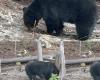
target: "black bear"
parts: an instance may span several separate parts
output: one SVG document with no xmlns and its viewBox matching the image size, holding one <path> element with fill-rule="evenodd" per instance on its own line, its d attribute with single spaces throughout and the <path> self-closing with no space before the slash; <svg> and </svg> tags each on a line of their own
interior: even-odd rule
<svg viewBox="0 0 100 80">
<path fill-rule="evenodd" d="M 95 62 L 91 65 L 90 70 L 91 76 L 92 76 L 94 80 L 100 80 L 100 62 Z"/>
<path fill-rule="evenodd" d="M 26 73 L 28 76 L 30 80 L 38 79 L 35 77 L 37 76 L 42 79 L 39 80 L 44 79 L 49 80 L 50 76 L 51 78 L 52 73 L 57 74 L 59 74 L 59 71 L 55 64 L 50 62 L 36 61 L 32 61 L 28 62 L 25 68 Z"/>
<path fill-rule="evenodd" d="M 96 0 L 33 0 L 31 4 L 26 8 L 24 8 L 24 13 L 23 17 L 24 19 L 24 23 L 30 31 L 36 20 L 36 23 L 38 23 L 39 19 L 43 18 L 46 24 L 47 28 L 47 32 L 52 35 L 56 35 L 56 36 L 60 35 L 63 30 L 64 26 L 63 25 L 64 22 L 74 23 L 76 26 L 76 30 L 78 39 L 81 40 L 87 40 L 91 35 L 93 31 L 94 27 L 96 23 L 97 17 Z M 55 31 L 57 33 L 52 33 Z"/>
</svg>

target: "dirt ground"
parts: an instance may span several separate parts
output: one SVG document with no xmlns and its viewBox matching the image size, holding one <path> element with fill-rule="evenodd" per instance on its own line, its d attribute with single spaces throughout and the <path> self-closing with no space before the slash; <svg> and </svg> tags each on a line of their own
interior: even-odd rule
<svg viewBox="0 0 100 80">
<path fill-rule="evenodd" d="M 19 66 L 11 66 L 3 67 L 2 69 L 2 73 L 0 75 L 0 80 L 29 80 L 24 70 L 24 66 L 26 65 L 22 65 L 21 67 Z M 84 68 L 83 68 L 79 66 L 72 66 L 68 67 L 67 65 L 66 69 L 67 67 L 66 72 L 66 74 L 64 80 L 93 80 L 91 76 L 90 75 L 89 70 L 89 66 L 87 66 Z M 85 69 L 85 73 L 84 71 Z"/>
<path fill-rule="evenodd" d="M 73 25 L 68 24 L 70 25 L 67 24 L 67 27 L 65 27 L 67 35 L 61 35 L 63 36 L 57 37 L 51 36 L 49 35 L 36 33 L 36 34 L 31 33 L 27 32 L 27 31 L 24 25 L 23 20 L 23 7 L 28 5 L 31 1 L 32 0 L 0 0 L 0 58 L 3 59 L 8 59 L 17 57 L 20 55 L 24 57 L 25 56 L 33 56 L 37 54 L 37 46 L 35 41 L 34 40 L 40 36 L 41 36 L 42 40 L 43 50 L 43 55 L 48 54 L 52 54 L 56 53 L 56 52 L 59 48 L 58 49 L 60 39 L 62 38 L 66 39 L 70 40 L 69 39 L 73 40 L 73 36 L 67 36 L 70 35 L 71 35 L 77 32 L 75 32 L 75 27 L 69 27 Z M 85 58 L 89 57 L 100 56 L 99 51 L 100 53 L 100 42 L 82 42 L 81 45 L 79 41 L 75 42 L 66 42 L 64 43 L 65 47 L 65 53 L 66 59 L 77 59 L 87 57 Z M 22 76 L 17 75 L 16 72 L 12 77 L 12 75 L 14 72 L 15 69 L 17 73 L 16 67 L 16 65 L 14 71 L 13 69 L 7 70 L 7 72 L 2 72 L 5 73 L 1 75 L 0 80 L 28 80 L 26 76 L 24 71 L 22 72 L 17 72 L 22 74 Z M 75 68 L 77 70 L 68 73 L 67 76 L 69 78 L 65 80 L 91 80 L 91 78 L 89 74 L 89 72 L 84 73 L 81 71 L 79 70 L 79 71 Z M 40 29 L 45 30 L 46 30 L 46 27 L 44 22 L 42 21 L 44 20 L 40 20 L 40 22 L 37 27 L 38 28 L 38 32 L 41 32 Z M 100 38 L 100 34 L 98 31 L 97 33 L 93 33 L 92 39 L 98 39 Z M 95 30 L 99 31 L 100 27 L 100 24 L 97 24 Z M 98 13 L 100 14 L 99 10 L 100 10 L 99 6 L 98 7 Z M 24 54 L 25 52 L 29 54 L 26 55 Z M 77 71 L 77 77 L 74 76 L 76 76 L 75 74 Z M 8 72 L 11 74 L 4 74 Z M 81 47 L 81 54 L 80 51 L 80 45 Z M 93 54 L 89 54 L 90 51 Z M 14 68 L 14 67 L 15 66 L 11 67 Z M 99 3 L 97 4 L 99 5 Z M 82 68 L 78 68 L 80 69 Z M 81 74 L 79 73 L 81 72 Z M 88 77 L 87 75 L 88 73 Z M 100 16 L 99 17 L 100 19 Z"/>
</svg>

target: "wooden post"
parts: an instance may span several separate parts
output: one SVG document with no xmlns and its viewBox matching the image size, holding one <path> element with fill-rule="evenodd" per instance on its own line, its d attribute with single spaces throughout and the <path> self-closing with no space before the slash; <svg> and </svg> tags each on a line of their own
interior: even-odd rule
<svg viewBox="0 0 100 80">
<path fill-rule="evenodd" d="M 17 52 L 16 48 L 17 44 L 16 43 L 17 43 L 15 38 L 15 55 L 16 53 L 17 55 L 16 51 Z"/>
<path fill-rule="evenodd" d="M 37 48 L 38 54 L 37 52 L 38 55 L 37 56 L 39 61 L 43 61 L 42 51 L 42 47 L 41 42 L 40 40 L 37 40 Z"/>
<path fill-rule="evenodd" d="M 65 61 L 64 48 L 64 42 L 62 40 L 60 43 L 60 49 L 61 61 L 61 65 L 60 76 L 60 80 L 63 80 L 64 77 L 66 72 L 65 67 Z"/>
<path fill-rule="evenodd" d="M 82 55 L 82 43 L 83 42 L 79 41 L 79 54 Z"/>
</svg>

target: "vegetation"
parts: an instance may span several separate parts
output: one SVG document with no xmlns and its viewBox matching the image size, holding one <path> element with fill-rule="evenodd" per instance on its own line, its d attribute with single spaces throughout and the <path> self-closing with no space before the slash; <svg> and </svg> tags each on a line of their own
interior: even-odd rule
<svg viewBox="0 0 100 80">
<path fill-rule="evenodd" d="M 60 80 L 59 77 L 60 76 L 56 74 L 52 74 L 51 78 L 48 80 Z"/>
</svg>

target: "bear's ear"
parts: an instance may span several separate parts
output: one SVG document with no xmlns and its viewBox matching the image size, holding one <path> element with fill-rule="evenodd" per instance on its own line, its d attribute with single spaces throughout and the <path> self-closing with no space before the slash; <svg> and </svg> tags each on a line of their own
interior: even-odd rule
<svg viewBox="0 0 100 80">
<path fill-rule="evenodd" d="M 24 7 L 23 10 L 23 12 L 26 12 L 27 8 L 28 7 Z"/>
</svg>

